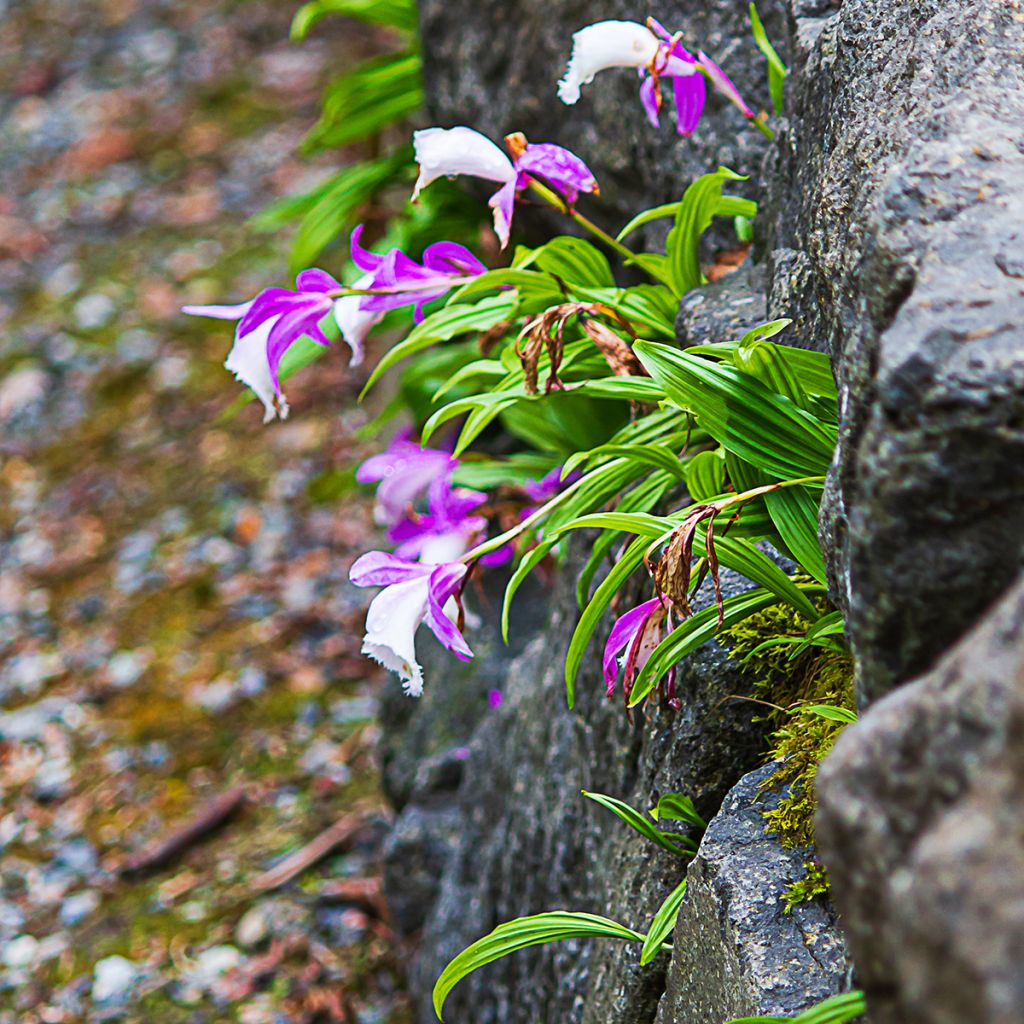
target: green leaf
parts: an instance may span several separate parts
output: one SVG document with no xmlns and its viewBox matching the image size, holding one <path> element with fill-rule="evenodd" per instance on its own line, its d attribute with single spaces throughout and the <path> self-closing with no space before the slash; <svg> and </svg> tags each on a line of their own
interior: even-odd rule
<svg viewBox="0 0 1024 1024">
<path fill-rule="evenodd" d="M 505 590 L 501 618 L 502 635 L 505 643 L 509 641 L 509 623 L 511 604 L 514 597 L 519 588 L 533 570 L 554 548 L 558 542 L 558 537 L 553 537 L 542 541 L 522 558 L 509 580 Z"/>
<path fill-rule="evenodd" d="M 829 357 L 823 353 L 781 345 L 780 349 L 790 367 L 800 380 L 805 391 L 828 400 L 834 404 L 837 399 L 837 391 Z M 758 339 L 763 340 L 776 334 L 790 322 L 782 320 L 759 326 L 747 332 L 739 343 L 729 342 L 692 346 L 687 350 L 690 354 L 731 361 L 738 345 L 750 340 Z M 771 333 L 762 333 L 774 327 Z"/>
<path fill-rule="evenodd" d="M 686 464 L 685 477 L 688 491 L 694 502 L 701 503 L 722 494 L 725 488 L 725 469 L 724 452 L 720 449 L 696 453 Z"/>
<path fill-rule="evenodd" d="M 441 341 L 446 341 L 458 335 L 474 331 L 483 332 L 510 318 L 516 308 L 516 297 L 507 293 L 502 293 L 484 299 L 474 304 L 461 304 L 445 306 L 426 317 L 420 324 L 416 325 L 405 339 L 386 353 L 374 369 L 360 397 L 364 396 L 382 375 L 403 360 Z"/>
<path fill-rule="evenodd" d="M 345 169 L 332 180 L 331 187 L 323 192 L 303 217 L 293 242 L 291 257 L 291 268 L 293 273 L 314 263 L 323 250 L 339 236 L 354 227 L 361 209 L 381 188 L 407 169 L 410 156 L 410 147 L 403 147 L 376 160 L 362 162 Z"/>
<path fill-rule="evenodd" d="M 608 260 L 600 250 L 585 240 L 569 236 L 558 236 L 535 251 L 530 261 L 545 271 L 568 283 L 576 285 L 596 287 L 614 287 L 615 282 Z"/>
<path fill-rule="evenodd" d="M 812 622 L 820 618 L 820 614 L 808 597 L 771 558 L 748 541 L 731 537 L 722 536 L 715 539 L 715 546 L 720 560 L 723 564 L 775 594 L 782 601 L 790 605 Z"/>
<path fill-rule="evenodd" d="M 657 829 L 651 821 L 629 805 L 618 799 L 602 794 L 590 792 L 583 790 L 582 794 L 613 813 L 642 836 L 660 847 L 680 856 L 691 856 L 696 846 L 684 836 L 674 837 Z"/>
<path fill-rule="evenodd" d="M 857 714 L 852 710 L 834 705 L 820 704 L 821 705 L 802 706 L 799 710 L 805 712 L 809 712 L 829 720 L 847 723 L 853 723 L 857 721 Z"/>
<path fill-rule="evenodd" d="M 858 990 L 829 998 L 795 1017 L 761 1016 L 732 1019 L 726 1024 L 844 1024 L 861 1016 L 867 1012 L 867 1006 L 863 993 Z"/>
<path fill-rule="evenodd" d="M 687 655 L 713 638 L 718 631 L 718 609 L 713 605 L 696 613 L 686 620 L 664 639 L 652 653 L 634 683 L 628 706 L 635 706 L 644 700 L 670 668 Z M 756 589 L 727 599 L 723 606 L 724 627 L 728 627 L 778 602 L 777 595 L 763 589 Z M 803 585 L 809 593 L 820 593 L 824 589 Z"/>
<path fill-rule="evenodd" d="M 758 48 L 765 57 L 768 65 L 768 83 L 775 113 L 781 115 L 784 109 L 784 84 L 787 73 L 787 69 L 769 40 L 754 3 L 750 3 L 750 14 L 755 42 Z"/>
<path fill-rule="evenodd" d="M 758 380 L 725 363 L 719 363 L 654 342 L 640 341 L 633 346 L 635 352 L 656 383 L 662 387 L 670 400 L 696 415 L 701 426 L 725 448 L 758 468 L 783 479 L 824 475 L 830 464 L 836 441 L 836 430 L 800 408 L 788 399 L 772 392 Z"/>
<path fill-rule="evenodd" d="M 655 220 L 676 216 L 682 205 L 681 200 L 646 210 L 634 217 L 616 236 L 616 241 L 621 241 L 638 228 Z M 722 196 L 715 215 L 739 217 L 749 220 L 757 215 L 757 202 L 742 197 L 730 196 Z"/>
<path fill-rule="evenodd" d="M 566 462 L 566 472 L 571 471 L 582 461 L 587 461 L 600 456 L 622 457 L 640 462 L 653 468 L 663 469 L 681 482 L 685 482 L 687 478 L 686 470 L 677 453 L 663 445 L 652 442 L 634 444 L 609 444 L 600 446 L 587 452 L 578 453 Z"/>
<path fill-rule="evenodd" d="M 821 492 L 820 488 L 812 492 L 809 487 L 799 486 L 781 489 L 764 495 L 765 504 L 783 541 L 804 570 L 820 583 L 827 583 L 826 569 L 817 536 L 818 518 Z"/>
<path fill-rule="evenodd" d="M 474 971 L 500 958 L 533 945 L 575 938 L 609 938 L 644 941 L 645 936 L 611 920 L 595 915 L 564 911 L 555 911 L 517 919 L 501 924 L 490 933 L 469 946 L 449 963 L 436 982 L 433 992 L 433 1004 L 437 1017 L 441 1020 L 444 1003 L 451 991 L 461 980 Z"/>
<path fill-rule="evenodd" d="M 305 38 L 311 28 L 323 17 L 329 15 L 339 15 L 375 24 L 393 27 L 408 32 L 415 32 L 417 21 L 417 8 L 415 0 L 312 0 L 298 9 L 291 26 L 291 38 L 296 41 Z"/>
<path fill-rule="evenodd" d="M 682 794 L 671 793 L 662 795 L 655 807 L 649 810 L 650 816 L 656 821 L 664 819 L 684 821 L 700 829 L 705 829 L 707 825 L 703 818 L 698 814 L 691 798 Z"/>
<path fill-rule="evenodd" d="M 387 126 L 404 120 L 417 112 L 422 106 L 421 61 L 418 53 L 407 51 L 385 54 L 354 66 L 332 82 L 324 91 L 320 118 L 307 135 L 303 145 L 307 152 L 319 149 L 336 148 L 378 136 Z"/>
<path fill-rule="evenodd" d="M 615 595 L 628 578 L 642 563 L 649 541 L 646 537 L 641 537 L 631 543 L 598 587 L 592 599 L 583 612 L 574 632 L 566 655 L 565 674 L 567 690 L 567 704 L 570 709 L 574 706 L 575 692 L 575 683 L 584 653 L 604 613 Z"/>
<path fill-rule="evenodd" d="M 641 950 L 640 962 L 643 967 L 662 951 L 663 943 L 675 926 L 685 895 L 687 883 L 685 879 L 673 890 L 660 907 L 653 920 Z"/>
<path fill-rule="evenodd" d="M 640 285 L 625 289 L 588 288 L 570 282 L 570 290 L 580 299 L 604 303 L 620 312 L 632 325 L 639 335 L 643 335 L 645 327 L 669 339 L 675 339 L 675 317 L 678 311 L 678 302 L 671 290 L 663 285 Z"/>
<path fill-rule="evenodd" d="M 743 176 L 721 166 L 717 172 L 701 176 L 688 187 L 679 205 L 674 224 L 666 243 L 666 255 L 669 261 L 671 282 L 678 297 L 705 282 L 700 268 L 699 245 L 701 236 L 721 210 L 723 205 L 722 188 L 727 180 L 746 180 Z"/>
</svg>

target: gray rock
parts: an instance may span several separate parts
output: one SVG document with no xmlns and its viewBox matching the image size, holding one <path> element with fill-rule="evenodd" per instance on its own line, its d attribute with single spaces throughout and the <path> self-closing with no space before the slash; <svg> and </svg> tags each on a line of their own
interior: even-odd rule
<svg viewBox="0 0 1024 1024">
<path fill-rule="evenodd" d="M 859 666 L 860 697 L 869 702 L 925 668 L 969 627 L 1016 575 L 1024 554 L 1024 288 L 1017 257 L 1024 234 L 1024 152 L 1019 141 L 1024 118 L 1024 28 L 1015 5 L 998 0 L 924 0 L 908 4 L 879 0 L 846 0 L 840 5 L 793 3 L 790 46 L 794 70 L 787 87 L 788 124 L 773 155 L 774 254 L 771 316 L 794 315 L 803 340 L 832 352 L 840 386 L 841 445 L 828 487 L 821 529 L 836 600 L 844 610 Z"/>
<path fill-rule="evenodd" d="M 846 953 L 832 908 L 822 900 L 799 904 L 787 915 L 781 898 L 789 884 L 802 878 L 810 850 L 787 850 L 765 832 L 763 813 L 777 806 L 784 792 L 759 790 L 777 768 L 768 765 L 744 777 L 728 794 L 718 814 L 711 822 L 687 874 L 687 893 L 672 937 L 673 951 L 666 992 L 658 1011 L 657 1024 L 719 1024 L 732 1017 L 755 1015 L 793 1015 L 842 990 L 848 974 Z"/>
<path fill-rule="evenodd" d="M 857 724 L 845 730 L 819 774 L 818 842 L 833 879 L 834 892 L 875 1024 L 1017 1024 L 1024 1004 L 1024 976 L 1020 968 L 1024 947 L 1024 757 L 1024 581 L 1022 577 L 987 618 L 928 674 L 873 705 Z"/>
<path fill-rule="evenodd" d="M 750 328 L 766 320 L 763 270 L 748 262 L 738 270 L 714 284 L 707 285 L 690 292 L 681 301 L 676 322 L 677 339 L 682 347 L 726 341 L 737 340 Z"/>
</svg>

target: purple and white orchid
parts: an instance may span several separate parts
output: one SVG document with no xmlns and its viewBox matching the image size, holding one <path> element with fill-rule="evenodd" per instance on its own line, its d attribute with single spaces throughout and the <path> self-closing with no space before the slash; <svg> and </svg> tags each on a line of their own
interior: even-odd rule
<svg viewBox="0 0 1024 1024">
<path fill-rule="evenodd" d="M 425 303 L 444 295 L 456 285 L 468 282 L 487 271 L 485 265 L 463 246 L 447 241 L 432 244 L 424 250 L 422 263 L 418 263 L 395 247 L 383 256 L 363 248 L 359 245 L 364 225 L 360 225 L 352 232 L 350 247 L 352 262 L 367 274 L 358 287 L 368 289 L 389 289 L 390 293 L 363 296 L 359 304 L 361 311 L 381 313 L 408 305 L 415 305 L 414 319 L 418 323 L 423 320 Z"/>
<path fill-rule="evenodd" d="M 519 133 L 507 136 L 505 140 L 511 155 L 507 155 L 487 137 L 467 127 L 459 126 L 450 129 L 432 128 L 414 132 L 414 147 L 420 171 L 412 199 L 416 199 L 422 189 L 438 178 L 468 175 L 499 183 L 501 187 L 488 201 L 493 210 L 495 230 L 503 248 L 508 244 L 516 196 L 536 177 L 546 183 L 571 206 L 582 192 L 598 192 L 597 182 L 587 166 L 573 152 L 552 144 L 531 144 Z"/>
<path fill-rule="evenodd" d="M 573 49 L 565 77 L 559 84 L 559 97 L 567 104 L 575 104 L 579 99 L 581 86 L 589 83 L 599 71 L 615 67 L 636 67 L 643 80 L 640 89 L 641 102 L 652 125 L 658 127 L 662 104 L 661 79 L 672 80 L 676 111 L 677 132 L 684 137 L 689 137 L 697 127 L 705 107 L 707 80 L 739 109 L 748 120 L 755 121 L 756 115 L 743 100 L 738 90 L 719 65 L 701 50 L 695 58 L 681 45 L 680 34 L 672 35 L 654 18 L 649 18 L 646 26 L 634 22 L 608 21 L 592 24 L 573 35 Z"/>
<path fill-rule="evenodd" d="M 331 343 L 319 325 L 324 317 L 332 313 L 346 342 L 352 351 L 351 365 L 358 365 L 363 357 L 363 344 L 368 333 L 383 317 L 383 312 L 360 309 L 360 296 L 336 296 L 343 288 L 330 274 L 317 268 L 300 272 L 296 280 L 297 289 L 267 288 L 250 301 L 237 305 L 204 305 L 183 307 L 183 313 L 238 321 L 234 344 L 224 364 L 240 381 L 252 389 L 265 407 L 264 423 L 276 417 L 287 418 L 289 408 L 281 387 L 279 373 L 281 361 L 288 348 L 304 334 L 325 347 Z M 369 275 L 354 287 L 368 287 Z"/>
<path fill-rule="evenodd" d="M 410 439 L 411 434 L 407 430 L 399 433 L 391 441 L 385 451 L 364 461 L 357 469 L 356 478 L 360 484 L 379 482 L 374 508 L 374 518 L 379 524 L 394 527 L 409 514 L 417 500 L 430 490 L 447 487 L 458 462 L 448 451 L 423 447 Z"/>
<path fill-rule="evenodd" d="M 603 671 L 607 695 L 610 699 L 614 694 L 620 668 L 623 673 L 623 687 L 627 701 L 636 677 L 662 639 L 674 628 L 671 603 L 664 596 L 658 596 L 631 609 L 616 620 L 609 635 L 603 654 Z M 669 703 L 674 707 L 680 706 L 674 692 L 674 668 L 668 676 Z"/>
<path fill-rule="evenodd" d="M 383 590 L 372 601 L 368 610 L 362 651 L 399 676 L 406 694 L 420 696 L 423 690 L 423 673 L 416 659 L 415 634 L 420 624 L 425 623 L 445 648 L 465 662 L 472 658 L 472 652 L 446 608 L 461 588 L 468 567 L 462 562 L 425 563 L 409 561 L 381 551 L 372 551 L 361 556 L 350 569 L 350 579 L 357 587 L 384 586 Z"/>
</svg>

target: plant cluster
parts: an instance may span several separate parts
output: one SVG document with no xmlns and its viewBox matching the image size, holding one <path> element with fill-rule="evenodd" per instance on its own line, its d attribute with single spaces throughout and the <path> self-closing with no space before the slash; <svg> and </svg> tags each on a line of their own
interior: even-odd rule
<svg viewBox="0 0 1024 1024">
<path fill-rule="evenodd" d="M 756 203 L 724 191 L 741 177 L 726 167 L 700 177 L 675 201 L 640 213 L 613 236 L 576 207 L 600 191 L 595 175 L 575 152 L 513 132 L 500 145 L 466 125 L 416 130 L 411 148 L 418 171 L 411 198 L 429 197 L 440 180 L 466 175 L 491 183 L 490 212 L 499 249 L 510 248 L 516 208 L 527 199 L 549 204 L 574 224 L 574 231 L 534 248 L 515 246 L 508 264 L 489 269 L 462 241 L 432 237 L 418 259 L 409 254 L 413 233 L 383 235 L 350 222 L 368 198 L 404 176 L 408 151 L 403 145 L 345 172 L 302 201 L 273 211 L 266 220 L 302 213 L 296 256 L 303 266 L 343 227 L 352 227 L 346 283 L 320 268 L 302 269 L 292 289 L 270 288 L 239 305 L 189 307 L 186 312 L 237 321 L 227 366 L 262 402 L 267 421 L 290 413 L 282 382 L 341 340 L 359 364 L 369 334 L 397 311 L 411 312 L 412 326 L 371 371 L 366 390 L 395 369 L 413 422 L 356 473 L 359 482 L 376 484 L 375 514 L 392 548 L 365 553 L 350 569 L 353 584 L 381 588 L 368 608 L 363 651 L 399 676 L 406 693 L 417 697 L 428 684 L 415 652 L 421 624 L 455 657 L 470 660 L 474 615 L 464 599 L 469 578 L 498 564 L 509 572 L 501 624 L 507 637 L 511 602 L 524 579 L 544 561 L 562 558 L 574 530 L 600 531 L 576 585 L 581 614 L 566 653 L 565 679 L 570 707 L 588 648 L 627 580 L 641 574 L 649 597 L 618 614 L 602 649 L 605 692 L 632 708 L 654 701 L 678 709 L 673 669 L 681 658 L 724 630 L 780 605 L 802 618 L 796 644 L 842 643 L 825 608 L 825 570 L 817 539 L 817 511 L 837 432 L 836 389 L 826 356 L 774 343 L 789 321 L 755 325 L 735 341 L 678 349 L 673 324 L 680 297 L 706 281 L 700 263 L 700 239 L 716 217 L 738 218 L 743 231 L 756 214 Z M 709 88 L 724 96 L 753 130 L 773 134 L 712 57 L 650 19 L 645 23 L 606 20 L 577 31 L 558 96 L 573 105 L 595 75 L 619 67 L 639 74 L 641 110 L 657 128 L 670 86 L 678 135 L 697 130 Z M 299 34 L 327 12 L 391 19 L 405 30 L 407 45 L 393 56 L 351 71 L 330 89 L 311 145 L 348 142 L 381 116 L 400 119 L 418 106 L 418 67 L 408 3 L 318 0 L 300 11 Z M 685 880 L 673 891 L 645 934 L 596 916 L 560 911 L 506 923 L 459 955 L 437 982 L 435 1009 L 464 974 L 524 946 L 583 934 L 641 941 L 643 963 L 664 949 L 685 893 Z M 693 836 L 662 830 L 657 822 L 674 816 L 699 831 L 704 825 L 684 796 L 672 795 L 645 816 L 609 796 L 587 794 L 668 852 L 685 857 L 695 850 Z M 779 107 L 785 70 L 752 10 L 756 43 L 766 57 L 773 101 Z M 637 229 L 658 219 L 672 223 L 662 250 L 642 252 L 626 244 Z M 753 588 L 726 599 L 719 582 L 723 565 L 747 577 Z M 695 598 L 702 587 L 711 600 L 698 610 Z M 645 283 L 621 285 L 625 271 Z"/>
</svg>

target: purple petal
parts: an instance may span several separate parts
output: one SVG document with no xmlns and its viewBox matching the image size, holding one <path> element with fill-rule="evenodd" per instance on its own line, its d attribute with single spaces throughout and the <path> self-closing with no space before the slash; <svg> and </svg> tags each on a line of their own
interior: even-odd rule
<svg viewBox="0 0 1024 1024">
<path fill-rule="evenodd" d="M 716 89 L 724 95 L 741 110 L 745 117 L 752 119 L 755 115 L 742 99 L 736 87 L 719 65 L 712 60 L 705 52 L 701 51 L 698 56 L 698 62 L 706 71 L 709 78 Z"/>
<path fill-rule="evenodd" d="M 649 121 L 653 127 L 658 128 L 660 125 L 656 86 L 655 79 L 650 75 L 645 78 L 640 87 L 640 99 Z"/>
<path fill-rule="evenodd" d="M 591 171 L 583 161 L 569 150 L 553 144 L 529 144 L 516 162 L 517 171 L 521 174 L 526 174 L 544 179 L 570 203 L 575 202 L 580 192 L 597 192 L 597 183 Z"/>
<path fill-rule="evenodd" d="M 399 558 L 392 554 L 381 551 L 372 551 L 364 554 L 351 566 L 349 577 L 350 581 L 357 586 L 363 587 L 374 586 L 386 586 L 403 582 L 426 575 L 431 571 L 431 567 Z"/>
<path fill-rule="evenodd" d="M 280 392 L 279 371 L 280 363 L 287 349 L 306 332 L 308 317 L 307 310 L 301 308 L 280 317 L 270 332 L 267 342 L 267 360 L 276 391 Z"/>
<path fill-rule="evenodd" d="M 460 587 L 468 567 L 459 561 L 436 566 L 431 574 L 428 593 L 428 607 L 425 622 L 443 646 L 462 660 L 468 661 L 473 657 L 473 653 L 459 630 L 444 612 L 444 606 Z"/>
<path fill-rule="evenodd" d="M 500 189 L 492 196 L 488 202 L 493 211 L 495 229 L 503 249 L 508 245 L 517 187 L 517 178 L 513 177 Z"/>
<path fill-rule="evenodd" d="M 486 272 L 487 268 L 472 252 L 462 245 L 447 241 L 441 241 L 428 246 L 423 255 L 423 266 L 440 273 L 464 276 L 478 275 Z"/>
<path fill-rule="evenodd" d="M 252 302 L 249 309 L 243 317 L 239 325 L 239 334 L 247 334 L 273 316 L 285 314 L 308 300 L 292 291 L 276 287 L 262 290 Z"/>
<path fill-rule="evenodd" d="M 301 271 L 296 280 L 296 286 L 300 292 L 313 292 L 322 293 L 337 290 L 342 287 L 338 281 L 327 272 L 316 268 Z"/>
<path fill-rule="evenodd" d="M 352 261 L 357 267 L 365 272 L 372 272 L 376 270 L 385 257 L 361 247 L 360 239 L 364 229 L 364 225 L 359 225 L 353 231 L 350 238 L 350 252 Z"/>
<path fill-rule="evenodd" d="M 684 137 L 690 136 L 696 128 L 702 115 L 706 99 L 706 83 L 703 75 L 698 73 L 690 76 L 673 78 L 673 84 L 676 110 L 677 132 Z"/>
<path fill-rule="evenodd" d="M 661 603 L 661 598 L 656 597 L 633 608 L 620 617 L 613 625 L 604 649 L 602 666 L 608 696 L 613 695 L 618 674 L 618 655 L 633 642 L 640 630 L 651 614 Z"/>
</svg>

